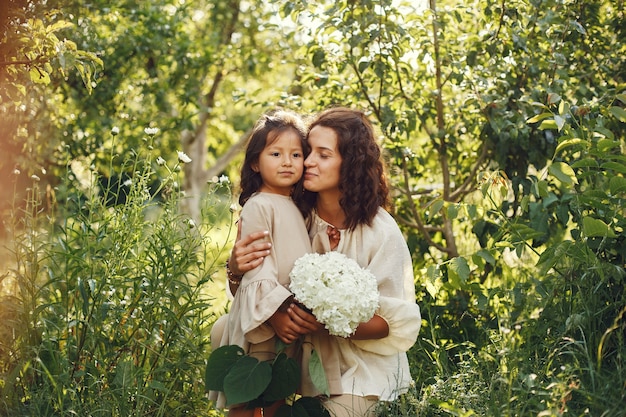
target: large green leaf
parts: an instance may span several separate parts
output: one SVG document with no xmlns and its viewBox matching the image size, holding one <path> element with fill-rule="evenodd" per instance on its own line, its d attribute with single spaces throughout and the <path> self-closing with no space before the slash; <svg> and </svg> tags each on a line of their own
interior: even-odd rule
<svg viewBox="0 0 626 417">
<path fill-rule="evenodd" d="M 226 345 L 218 348 L 212 352 L 207 362 L 205 373 L 205 382 L 206 390 L 224 391 L 224 380 L 226 376 L 235 363 L 244 356 L 244 350 L 240 347 L 236 345 Z"/>
<path fill-rule="evenodd" d="M 626 192 L 626 178 L 617 176 L 613 176 L 610 180 L 609 185 L 609 189 L 611 193 L 611 194 L 615 195 Z"/>
<path fill-rule="evenodd" d="M 451 260 L 448 268 L 449 276 L 449 281 L 455 288 L 459 289 L 463 287 L 466 283 L 469 277 L 470 273 L 469 265 L 465 259 L 461 257 L 456 257 Z"/>
<path fill-rule="evenodd" d="M 583 231 L 586 237 L 604 237 L 615 238 L 616 236 L 612 229 L 604 222 L 602 220 L 589 217 L 585 217 L 583 220 Z"/>
<path fill-rule="evenodd" d="M 259 360 L 250 356 L 242 356 L 232 367 L 224 379 L 224 391 L 226 398 L 227 405 L 244 403 L 253 400 L 263 393 L 272 379 L 272 368 L 269 362 Z"/>
<path fill-rule="evenodd" d="M 301 374 L 298 363 L 294 359 L 290 358 L 284 353 L 280 353 L 275 359 L 272 365 L 272 376 L 271 381 L 263 393 L 264 399 L 266 401 L 271 402 L 283 399 L 296 392 L 300 381 Z"/>
<path fill-rule="evenodd" d="M 313 350 L 311 356 L 308 366 L 312 381 L 314 385 L 321 393 L 325 395 L 329 395 L 329 389 L 326 376 L 321 359 L 318 354 L 317 351 Z"/>
<path fill-rule="evenodd" d="M 558 179 L 565 184 L 571 185 L 579 183 L 572 168 L 568 164 L 561 162 L 554 162 L 548 169 L 550 173 Z"/>
</svg>

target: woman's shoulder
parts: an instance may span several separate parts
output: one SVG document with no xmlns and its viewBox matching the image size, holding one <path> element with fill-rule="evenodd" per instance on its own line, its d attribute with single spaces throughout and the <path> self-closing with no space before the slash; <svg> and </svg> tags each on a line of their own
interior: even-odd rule
<svg viewBox="0 0 626 417">
<path fill-rule="evenodd" d="M 402 233 L 394 217 L 387 211 L 381 207 L 373 218 L 371 223 L 369 226 L 365 225 L 362 226 L 362 230 L 363 234 L 370 236 L 378 241 L 401 238 L 403 239 Z"/>
<path fill-rule="evenodd" d="M 372 221 L 372 228 L 377 229 L 399 229 L 398 225 L 395 219 L 388 211 L 381 207 L 380 206 L 377 212 Z"/>
</svg>

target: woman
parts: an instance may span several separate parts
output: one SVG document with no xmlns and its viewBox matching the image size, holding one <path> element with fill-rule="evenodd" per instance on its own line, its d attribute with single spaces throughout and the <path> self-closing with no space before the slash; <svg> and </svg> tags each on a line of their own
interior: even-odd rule
<svg viewBox="0 0 626 417">
<path fill-rule="evenodd" d="M 388 202 L 388 191 L 380 149 L 376 142 L 372 125 L 362 112 L 344 108 L 331 108 L 319 114 L 311 123 L 307 140 L 311 152 L 305 161 L 304 188 L 314 194 L 313 210 L 306 219 L 313 250 L 319 253 L 336 250 L 352 258 L 376 276 L 380 295 L 380 307 L 372 319 L 360 324 L 352 336 L 345 338 L 329 335 L 311 314 L 292 303 L 288 311 L 294 323 L 292 338 L 307 334 L 313 338 L 313 345 L 322 344 L 327 350 L 329 345 L 335 354 L 331 356 L 332 364 L 324 363 L 327 374 L 330 366 L 341 380 L 339 387 L 331 389 L 331 396 L 325 403 L 332 415 L 344 417 L 373 416 L 376 401 L 390 401 L 406 391 L 412 382 L 406 352 L 415 343 L 421 323 L 420 309 L 415 302 L 414 281 L 411 259 L 405 240 L 392 216 L 385 209 Z M 260 233 L 245 237 L 236 243 L 230 262 L 231 271 L 242 273 L 259 265 L 272 249 L 267 243 L 255 241 Z"/>
</svg>

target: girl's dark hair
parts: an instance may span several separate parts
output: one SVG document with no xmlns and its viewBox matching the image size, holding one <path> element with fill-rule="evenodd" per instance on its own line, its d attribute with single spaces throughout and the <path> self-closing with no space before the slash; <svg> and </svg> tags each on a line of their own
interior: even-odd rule
<svg viewBox="0 0 626 417">
<path fill-rule="evenodd" d="M 389 190 L 385 174 L 385 169 L 380 148 L 376 141 L 373 126 L 365 114 L 361 111 L 340 107 L 336 107 L 324 111 L 317 116 L 309 126 L 309 130 L 316 126 L 322 126 L 333 129 L 336 133 L 338 138 L 338 149 L 342 159 L 339 189 L 341 193 L 340 205 L 346 214 L 345 227 L 351 230 L 362 224 L 370 225 L 377 212 L 379 207 L 388 208 L 389 204 L 388 198 Z"/>
<path fill-rule="evenodd" d="M 301 140 L 304 156 L 307 157 L 309 149 L 306 140 L 306 125 L 300 116 L 293 112 L 286 110 L 276 110 L 260 117 L 256 123 L 248 140 L 241 172 L 239 204 L 243 206 L 250 197 L 259 190 L 263 183 L 260 173 L 253 171 L 252 166 L 258 162 L 261 153 L 265 147 L 277 139 L 280 134 L 290 129 L 296 132 Z M 304 196 L 303 177 L 294 186 L 292 193 L 292 198 L 305 217 L 310 211 L 310 204 L 306 204 Z"/>
</svg>

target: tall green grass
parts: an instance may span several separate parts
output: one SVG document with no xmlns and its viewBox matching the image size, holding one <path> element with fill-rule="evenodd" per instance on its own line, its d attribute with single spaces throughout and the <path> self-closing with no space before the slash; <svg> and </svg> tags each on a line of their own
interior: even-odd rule
<svg viewBox="0 0 626 417">
<path fill-rule="evenodd" d="M 68 163 L 68 175 L 56 190 L 47 190 L 59 203 L 45 208 L 45 194 L 35 179 L 26 205 L 12 216 L 12 267 L 4 276 L 5 286 L 1 301 L 0 414 L 14 416 L 206 416 L 212 414 L 204 390 L 203 372 L 209 349 L 208 331 L 213 320 L 211 288 L 216 271 L 220 271 L 224 248 L 230 237 L 230 191 L 228 182 L 210 184 L 207 197 L 203 202 L 203 221 L 195 222 L 180 212 L 179 205 L 184 195 L 179 189 L 179 162 L 170 167 L 161 159 L 157 162 L 150 151 L 140 152 L 129 157 L 116 177 L 125 179 L 105 181 L 87 168 L 81 183 Z"/>
</svg>

